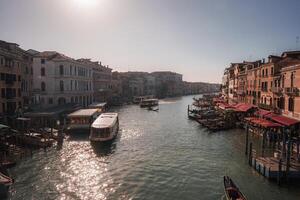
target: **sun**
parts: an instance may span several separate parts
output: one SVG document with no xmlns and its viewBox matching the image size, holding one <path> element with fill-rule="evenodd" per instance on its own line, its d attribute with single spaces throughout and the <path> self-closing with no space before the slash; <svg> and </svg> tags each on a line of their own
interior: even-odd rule
<svg viewBox="0 0 300 200">
<path fill-rule="evenodd" d="M 99 2 L 101 0 L 73 0 L 74 4 L 77 4 L 75 5 L 82 8 L 83 7 L 91 7 L 96 6 Z"/>
</svg>

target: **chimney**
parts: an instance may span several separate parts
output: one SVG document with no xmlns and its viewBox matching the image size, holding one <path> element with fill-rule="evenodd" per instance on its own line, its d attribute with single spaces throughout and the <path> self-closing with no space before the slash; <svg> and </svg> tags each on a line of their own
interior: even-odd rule
<svg viewBox="0 0 300 200">
<path fill-rule="evenodd" d="M 265 58 L 263 58 L 262 61 L 263 64 L 265 64 Z"/>
</svg>

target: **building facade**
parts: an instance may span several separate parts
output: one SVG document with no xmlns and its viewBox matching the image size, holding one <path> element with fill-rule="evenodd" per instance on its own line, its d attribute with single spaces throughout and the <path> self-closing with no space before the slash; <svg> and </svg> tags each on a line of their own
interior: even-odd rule
<svg viewBox="0 0 300 200">
<path fill-rule="evenodd" d="M 264 59 L 261 61 L 237 63 L 233 63 L 230 67 L 225 69 L 222 84 L 222 91 L 224 99 L 229 101 L 227 103 L 246 103 L 255 105 L 263 109 L 272 111 L 279 114 L 298 119 L 300 118 L 300 74 L 300 51 L 290 51 L 281 53 L 281 56 L 270 55 L 266 64 Z"/>
<path fill-rule="evenodd" d="M 0 68 L 1 78 L 0 82 L 1 92 L 0 105 L 0 114 L 6 116 L 14 115 L 19 114 L 23 111 L 23 104 L 29 105 L 31 100 L 32 84 L 32 59 L 31 55 L 24 50 L 20 48 L 18 44 L 0 41 Z"/>
<path fill-rule="evenodd" d="M 34 101 L 35 105 L 43 108 L 67 104 L 65 103 L 70 103 L 79 104 L 83 106 L 87 106 L 88 104 L 92 103 L 93 99 L 93 71 L 91 66 L 83 62 L 73 59 L 62 54 L 57 52 L 51 51 L 46 51 L 35 54 L 33 60 L 33 76 L 34 74 L 33 87 Z"/>
</svg>

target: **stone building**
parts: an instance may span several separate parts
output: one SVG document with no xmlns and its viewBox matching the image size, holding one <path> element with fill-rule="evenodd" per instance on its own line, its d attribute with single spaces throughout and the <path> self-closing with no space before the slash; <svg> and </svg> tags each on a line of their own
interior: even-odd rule
<svg viewBox="0 0 300 200">
<path fill-rule="evenodd" d="M 1 90 L 0 107 L 0 114 L 5 116 L 9 116 L 17 114 L 23 111 L 23 104 L 29 105 L 31 100 L 32 82 L 32 59 L 31 55 L 24 50 L 20 48 L 18 44 L 0 41 L 0 72 L 1 76 L 0 85 Z"/>
<path fill-rule="evenodd" d="M 152 72 L 151 75 L 155 77 L 156 85 L 156 90 L 157 96 L 161 98 L 164 97 L 169 97 L 178 96 L 182 95 L 183 89 L 183 84 L 182 75 L 174 72 L 166 71 L 159 71 L 157 72 Z"/>
<path fill-rule="evenodd" d="M 78 59 L 77 61 L 87 66 L 91 66 L 89 67 L 92 68 L 93 72 L 93 78 L 92 76 L 93 84 L 93 100 L 96 102 L 107 102 L 111 99 L 112 93 L 112 69 L 107 66 L 105 66 L 98 62 L 94 62 L 89 59 Z"/>
<path fill-rule="evenodd" d="M 46 51 L 35 54 L 33 60 L 33 85 L 34 101 L 35 105 L 43 108 L 66 104 L 66 103 L 70 103 L 79 104 L 83 106 L 87 106 L 88 104 L 92 103 L 93 99 L 93 71 L 91 66 L 83 62 L 75 60 L 60 53 L 53 51 Z"/>
<path fill-rule="evenodd" d="M 247 70 L 246 75 L 247 73 L 246 81 L 247 81 L 245 93 L 246 93 L 246 103 L 250 104 L 257 105 L 260 103 L 261 90 L 260 83 L 260 68 L 261 62 L 256 63 L 248 63 L 246 66 Z"/>
</svg>

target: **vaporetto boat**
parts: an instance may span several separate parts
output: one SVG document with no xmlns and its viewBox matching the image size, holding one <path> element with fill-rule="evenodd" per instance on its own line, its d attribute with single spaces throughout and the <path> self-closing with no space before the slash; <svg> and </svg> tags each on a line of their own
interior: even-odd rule
<svg viewBox="0 0 300 200">
<path fill-rule="evenodd" d="M 103 142 L 112 140 L 117 136 L 119 128 L 119 124 L 118 113 L 103 113 L 95 120 L 91 126 L 90 137 L 90 141 L 95 142 Z"/>
</svg>

